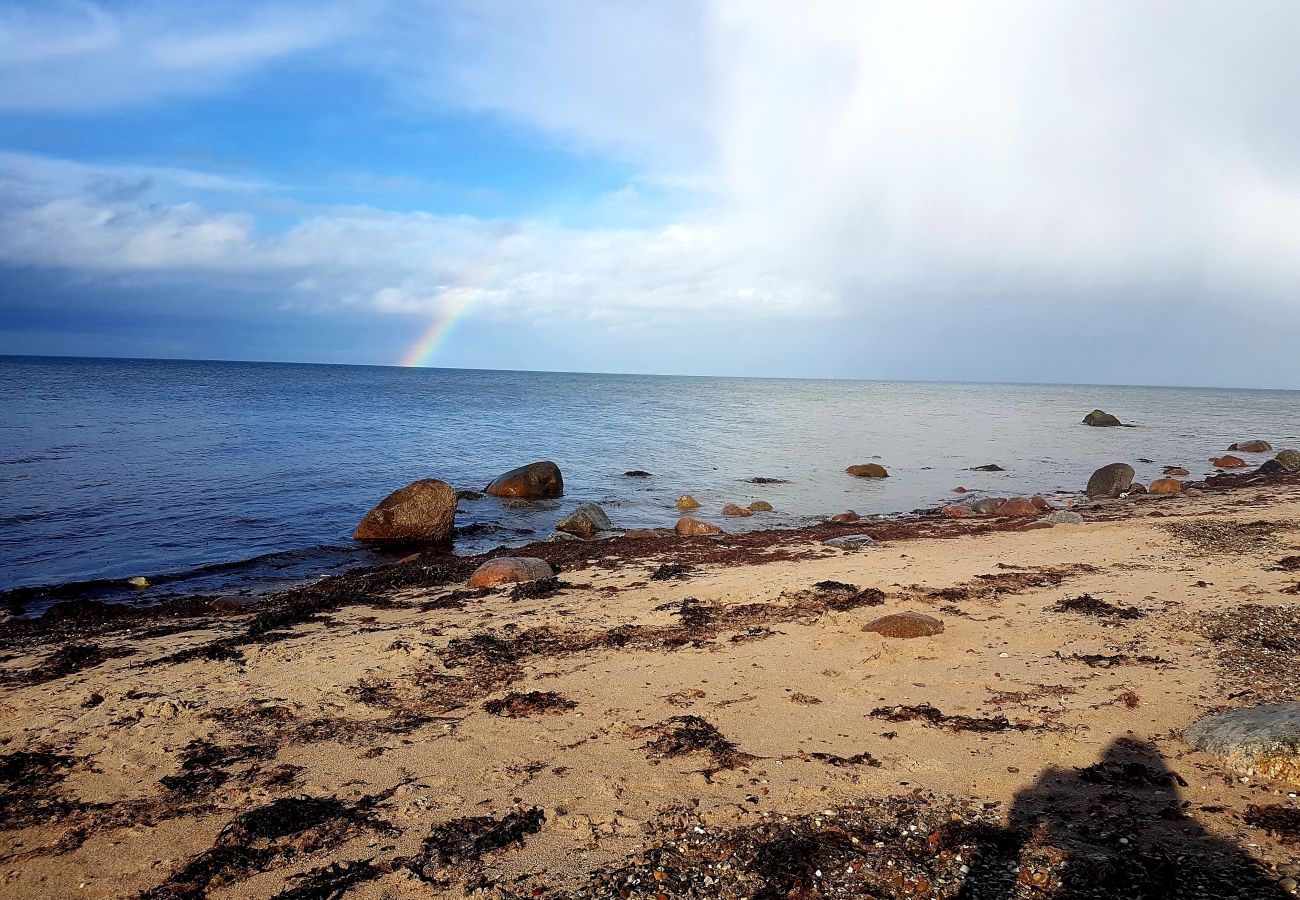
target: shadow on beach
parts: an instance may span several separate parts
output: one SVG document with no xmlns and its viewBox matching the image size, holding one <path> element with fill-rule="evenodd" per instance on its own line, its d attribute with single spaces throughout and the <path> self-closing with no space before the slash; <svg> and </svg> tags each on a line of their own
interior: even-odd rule
<svg viewBox="0 0 1300 900">
<path fill-rule="evenodd" d="M 1006 839 L 986 848 L 960 893 L 961 900 L 1028 900 L 1035 897 L 1056 900 L 1175 900 L 1243 898 L 1254 900 L 1284 900 L 1288 897 L 1258 863 L 1238 845 L 1212 834 L 1185 813 L 1178 789 L 1187 784 L 1167 766 L 1160 752 L 1149 743 L 1120 737 L 1109 745 L 1099 762 L 1082 769 L 1048 769 L 1013 801 Z"/>
</svg>

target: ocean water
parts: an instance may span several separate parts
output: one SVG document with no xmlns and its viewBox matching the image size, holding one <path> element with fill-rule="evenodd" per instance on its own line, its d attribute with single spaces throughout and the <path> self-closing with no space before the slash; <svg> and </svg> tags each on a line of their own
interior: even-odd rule
<svg viewBox="0 0 1300 900">
<path fill-rule="evenodd" d="M 418 478 L 438 477 L 458 488 L 480 489 L 497 474 L 522 463 L 551 458 L 563 469 L 567 496 L 536 510 L 508 510 L 493 498 L 461 503 L 458 525 L 473 526 L 453 547 L 459 554 L 544 538 L 566 512 L 584 500 L 603 503 L 617 527 L 672 526 L 677 496 L 688 491 L 703 503 L 698 517 L 719 521 L 723 503 L 768 500 L 777 512 L 724 521 L 729 529 L 800 525 L 849 508 L 865 515 L 908 511 L 952 500 L 954 485 L 1000 495 L 1080 489 L 1095 467 L 1118 460 L 1132 462 L 1145 482 L 1167 464 L 1185 465 L 1195 475 L 1210 472 L 1208 458 L 1238 439 L 1264 438 L 1277 447 L 1300 446 L 1300 392 L 1138 387 L 916 383 L 540 373 L 251 363 L 0 357 L 0 590 L 147 576 L 159 584 L 138 596 L 152 600 L 177 592 L 255 591 L 378 560 L 382 554 L 352 542 L 349 535 L 364 512 L 392 490 Z M 1080 419 L 1098 406 L 1139 427 L 1090 429 Z M 884 463 L 888 480 L 855 479 L 842 472 L 850 463 Z M 78 590 L 121 600 L 137 596 L 119 583 L 82 585 Z M 989 462 L 1006 467 L 1000 474 L 966 471 Z M 788 479 L 786 484 L 750 485 L 754 476 Z M 625 478 L 631 469 L 649 470 L 652 479 Z"/>
</svg>

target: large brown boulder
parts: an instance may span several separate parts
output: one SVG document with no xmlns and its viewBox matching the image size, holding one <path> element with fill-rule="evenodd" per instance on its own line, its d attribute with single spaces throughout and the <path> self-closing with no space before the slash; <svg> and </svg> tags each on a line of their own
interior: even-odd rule
<svg viewBox="0 0 1300 900">
<path fill-rule="evenodd" d="M 389 542 L 445 542 L 451 539 L 458 499 L 455 490 L 443 481 L 432 479 L 422 479 L 393 492 L 366 514 L 354 532 L 354 539 L 364 541 Z"/>
<path fill-rule="evenodd" d="M 1268 442 L 1261 440 L 1252 440 L 1248 441 L 1233 443 L 1227 450 L 1232 451 L 1254 453 L 1262 453 L 1271 451 L 1272 447 Z"/>
<path fill-rule="evenodd" d="M 1012 498 L 998 506 L 994 514 L 1000 517 L 1031 517 L 1039 515 L 1040 509 L 1030 500 L 1023 498 Z"/>
<path fill-rule="evenodd" d="M 888 477 L 888 471 L 882 466 L 875 463 L 867 463 L 869 464 L 853 465 L 848 467 L 845 471 L 849 474 L 856 477 L 877 478 L 883 478 Z"/>
<path fill-rule="evenodd" d="M 722 534 L 723 530 L 718 526 L 688 517 L 683 517 L 675 524 L 674 531 L 681 536 L 691 536 L 714 535 Z"/>
<path fill-rule="evenodd" d="M 559 468 L 554 462 L 542 461 L 519 467 L 502 474 L 485 488 L 485 493 L 502 498 L 516 498 L 529 500 L 558 498 L 563 495 L 563 479 Z"/>
<path fill-rule="evenodd" d="M 729 503 L 724 506 L 722 510 L 722 515 L 732 517 L 748 517 L 753 515 L 752 511 L 747 508 L 733 503 Z"/>
<path fill-rule="evenodd" d="M 1166 494 L 1181 493 L 1183 490 L 1183 482 L 1175 478 L 1160 478 L 1152 481 L 1148 489 L 1149 494 Z"/>
<path fill-rule="evenodd" d="M 1000 507 L 1007 502 L 1008 498 L 993 497 L 979 499 L 969 504 L 970 509 L 977 514 L 986 515 L 990 515 L 995 514 Z"/>
<path fill-rule="evenodd" d="M 925 614 L 914 612 L 904 612 L 880 617 L 862 627 L 863 631 L 877 633 L 885 637 L 907 639 L 937 635 L 944 631 L 944 625 L 941 620 Z"/>
<path fill-rule="evenodd" d="M 1242 468 L 1247 465 L 1245 461 L 1238 457 L 1231 455 L 1227 455 L 1220 457 L 1214 457 L 1210 458 L 1210 463 L 1218 468 Z"/>
<path fill-rule="evenodd" d="M 1096 427 L 1113 427 L 1122 425 L 1119 419 L 1113 415 L 1098 409 L 1095 409 L 1083 418 L 1083 424 Z"/>
<path fill-rule="evenodd" d="M 1097 469 L 1090 478 L 1086 487 L 1086 495 L 1091 498 L 1115 498 L 1128 491 L 1133 482 L 1135 471 L 1132 466 L 1124 463 L 1114 463 Z"/>
<path fill-rule="evenodd" d="M 554 576 L 554 572 L 549 564 L 539 558 L 525 557 L 498 557 L 482 564 L 472 575 L 467 586 L 471 588 L 490 588 L 509 583 L 517 583 L 534 581 Z"/>
<path fill-rule="evenodd" d="M 837 524 L 849 524 L 859 522 L 861 518 L 854 510 L 849 510 L 844 512 L 836 514 L 830 517 L 829 522 Z"/>
</svg>

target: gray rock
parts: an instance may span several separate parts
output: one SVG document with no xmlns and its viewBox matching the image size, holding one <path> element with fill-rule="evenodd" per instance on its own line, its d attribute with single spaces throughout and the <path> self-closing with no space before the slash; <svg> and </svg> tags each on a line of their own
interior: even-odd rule
<svg viewBox="0 0 1300 900">
<path fill-rule="evenodd" d="M 1001 472 L 1006 470 L 998 464 L 991 463 L 970 468 L 969 471 L 986 472 Z"/>
<path fill-rule="evenodd" d="M 1227 768 L 1245 775 L 1258 775 L 1293 784 L 1300 784 L 1300 701 L 1241 708 L 1204 717 L 1184 730 L 1184 740 L 1198 749 L 1220 756 Z"/>
<path fill-rule="evenodd" d="M 579 541 L 583 540 L 578 535 L 558 531 L 550 534 L 545 540 L 547 542 L 556 542 Z"/>
<path fill-rule="evenodd" d="M 1283 466 L 1288 472 L 1293 473 L 1300 472 L 1300 451 L 1293 449 L 1284 449 L 1275 455 L 1274 460 Z"/>
<path fill-rule="evenodd" d="M 595 503 L 584 503 L 555 526 L 558 531 L 571 533 L 583 538 L 590 538 L 598 532 L 612 530 L 612 524 L 602 507 Z"/>
<path fill-rule="evenodd" d="M 1076 512 L 1065 510 L 1058 510 L 1044 517 L 1041 521 L 1052 524 L 1082 525 L 1085 521 L 1082 515 Z"/>
<path fill-rule="evenodd" d="M 1128 491 L 1132 484 L 1135 474 L 1133 467 L 1125 463 L 1112 463 L 1095 471 L 1089 480 L 1086 489 L 1087 496 L 1091 498 L 1116 498 Z"/>
<path fill-rule="evenodd" d="M 847 551 L 856 551 L 875 544 L 876 540 L 869 535 L 862 534 L 835 537 L 822 542 L 826 545 Z"/>
<path fill-rule="evenodd" d="M 1006 502 L 1008 498 L 998 497 L 990 497 L 977 500 L 969 505 L 971 510 L 982 515 L 992 515 Z"/>
</svg>

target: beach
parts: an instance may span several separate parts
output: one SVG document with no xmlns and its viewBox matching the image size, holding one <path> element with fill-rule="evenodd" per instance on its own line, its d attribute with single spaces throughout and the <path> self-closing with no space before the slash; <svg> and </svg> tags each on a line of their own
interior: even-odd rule
<svg viewBox="0 0 1300 900">
<path fill-rule="evenodd" d="M 10 623 L 5 634 L 0 722 L 5 780 L 0 896 L 17 898 L 601 897 L 1119 897 L 1117 885 L 1164 885 L 1171 891 L 1140 896 L 1285 897 L 1293 894 L 1300 852 L 1298 784 L 1239 771 L 1184 741 L 1182 731 L 1209 712 L 1295 699 L 1300 673 L 1300 477 L 1289 476 L 1088 504 L 1082 525 L 930 514 L 709 537 L 646 536 L 537 544 L 507 553 L 545 558 L 556 579 L 472 590 L 465 583 L 484 558 L 431 554 L 285 591 L 260 604 L 192 597 L 151 610 L 86 602 L 58 605 L 42 618 Z M 940 620 L 942 631 L 906 639 L 863 629 L 881 617 L 907 612 Z M 868 533 L 875 543 L 845 551 L 823 541 Z"/>
</svg>

